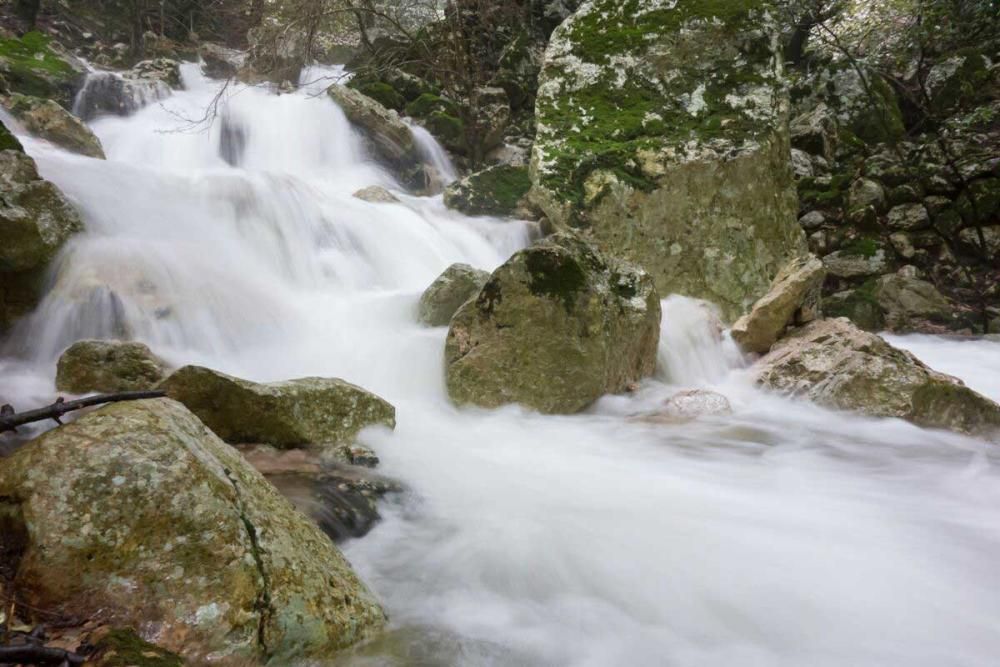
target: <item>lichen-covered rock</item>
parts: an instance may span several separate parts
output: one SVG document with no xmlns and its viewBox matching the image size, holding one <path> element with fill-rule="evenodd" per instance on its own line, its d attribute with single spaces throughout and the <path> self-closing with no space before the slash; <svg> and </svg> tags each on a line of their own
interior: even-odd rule
<svg viewBox="0 0 1000 667">
<path fill-rule="evenodd" d="M 989 226 L 968 228 L 961 231 L 959 237 L 961 241 L 971 247 L 976 249 L 984 256 L 994 261 L 1000 260 L 1000 225 L 991 225 Z"/>
<path fill-rule="evenodd" d="M 371 148 L 376 158 L 391 168 L 395 175 L 406 185 L 412 187 L 422 187 L 426 181 L 422 166 L 422 161 L 413 132 L 397 113 L 358 91 L 348 87 L 335 84 L 328 89 L 328 95 L 339 106 L 350 121 L 359 128 L 368 139 Z"/>
<path fill-rule="evenodd" d="M 399 199 L 384 187 L 378 186 L 368 186 L 355 192 L 352 196 L 363 201 L 370 203 L 400 203 Z"/>
<path fill-rule="evenodd" d="M 820 316 L 821 289 L 826 273 L 823 263 L 812 255 L 792 261 L 780 271 L 767 294 L 755 303 L 750 312 L 735 323 L 731 332 L 733 338 L 747 352 L 766 353 L 789 326 L 800 325 L 813 321 Z"/>
<path fill-rule="evenodd" d="M 899 205 L 892 208 L 889 212 L 887 218 L 887 224 L 892 230 L 914 231 L 927 228 L 931 223 L 929 215 L 922 203 L 909 203 Z"/>
<path fill-rule="evenodd" d="M 892 347 L 879 336 L 859 330 L 845 318 L 815 321 L 783 338 L 753 368 L 756 381 L 764 387 L 794 396 L 802 397 L 829 408 L 854 411 L 877 417 L 897 417 L 928 427 L 949 429 L 969 434 L 992 437 L 1000 432 L 1000 405 L 966 387 L 956 378 L 933 371 L 908 352 Z"/>
<path fill-rule="evenodd" d="M 265 384 L 251 382 L 197 366 L 185 366 L 169 376 L 161 385 L 170 397 L 182 403 L 224 440 L 233 443 L 263 443 L 282 448 L 310 445 L 338 446 L 351 443 L 361 430 L 374 424 L 395 428 L 395 408 L 377 396 L 343 380 L 322 378 L 305 378 Z"/>
<path fill-rule="evenodd" d="M 282 496 L 233 449 L 220 440 L 178 402 L 160 399 L 116 404 L 84 416 L 27 444 L 5 461 L 0 471 L 0 512 L 19 530 L 5 531 L 0 540 L 19 539 L 19 559 L 7 564 L 14 572 L 19 597 L 27 604 L 47 611 L 49 622 L 94 620 L 137 629 L 142 638 L 198 664 L 244 665 L 269 660 L 276 664 L 323 657 L 372 635 L 385 621 L 381 608 L 328 538 Z"/>
<path fill-rule="evenodd" d="M 453 264 L 444 271 L 427 289 L 422 295 L 418 307 L 418 318 L 421 323 L 434 327 L 448 325 L 453 316 L 464 303 L 478 294 L 490 277 L 489 273 L 465 264 Z"/>
<path fill-rule="evenodd" d="M 168 58 L 157 58 L 138 62 L 126 75 L 137 80 L 156 81 L 161 82 L 172 89 L 179 89 L 183 87 L 179 62 Z"/>
<path fill-rule="evenodd" d="M 805 251 L 804 235 L 796 223 L 797 206 L 789 163 L 788 104 L 778 53 L 777 31 L 766 1 L 716 2 L 645 0 L 589 0 L 554 32 L 545 56 L 536 107 L 538 131 L 532 159 L 532 198 L 557 227 L 585 227 L 601 248 L 646 267 L 662 293 L 681 293 L 714 301 L 733 320 L 765 292 L 781 265 Z"/>
<path fill-rule="evenodd" d="M 901 333 L 924 330 L 927 323 L 945 324 L 950 320 L 954 309 L 945 296 L 931 283 L 906 274 L 901 271 L 896 273 L 882 276 L 876 281 L 874 295 L 877 302 L 883 311 L 885 324 L 890 330 Z"/>
<path fill-rule="evenodd" d="M 836 121 L 838 144 L 849 147 L 859 141 L 868 144 L 891 143 L 905 136 L 905 128 L 897 96 L 891 87 L 877 72 L 862 67 L 860 74 L 854 62 L 839 61 L 821 69 L 810 80 L 812 90 L 804 105 L 812 107 L 822 104 L 829 109 Z"/>
<path fill-rule="evenodd" d="M 57 366 L 56 387 L 61 391 L 79 394 L 98 392 L 108 393 L 151 389 L 165 378 L 165 363 L 154 355 L 146 345 L 136 342 L 87 340 L 74 343 L 60 356 Z"/>
<path fill-rule="evenodd" d="M 444 203 L 450 208 L 472 216 L 483 215 L 508 216 L 514 215 L 519 205 L 531 188 L 531 181 L 527 167 L 498 165 L 473 174 L 453 183 L 446 188 L 444 194 Z"/>
<path fill-rule="evenodd" d="M 848 211 L 857 211 L 871 207 L 877 213 L 884 212 L 887 201 L 885 189 L 877 182 L 870 179 L 861 178 L 854 181 L 851 185 L 848 194 Z"/>
<path fill-rule="evenodd" d="M 651 277 L 636 266 L 608 257 L 575 235 L 559 233 L 517 253 L 495 271 L 476 298 L 466 302 L 452 318 L 446 345 L 447 387 L 453 402 L 494 408 L 507 403 L 519 403 L 546 413 L 574 413 L 584 409 L 603 394 L 624 391 L 633 383 L 653 373 L 660 328 L 660 301 Z"/>
<path fill-rule="evenodd" d="M 15 318 L 28 312 L 37 304 L 45 271 L 52 260 L 69 237 L 84 229 L 79 215 L 56 186 L 40 178 L 34 161 L 18 147 L 0 151 L 0 227 L 0 330 L 6 328 Z"/>
<path fill-rule="evenodd" d="M 99 159 L 105 159 L 105 155 L 100 141 L 87 126 L 54 101 L 21 95 L 15 93 L 7 98 L 5 105 L 12 115 L 18 119 L 29 132 L 73 152 Z"/>
<path fill-rule="evenodd" d="M 961 108 L 995 96 L 1000 88 L 1000 81 L 995 64 L 987 54 L 977 48 L 967 48 L 933 65 L 929 71 L 924 85 L 933 111 L 939 114 L 947 114 Z"/>
<path fill-rule="evenodd" d="M 819 155 L 830 161 L 834 158 L 837 144 L 837 122 L 829 108 L 824 103 L 819 103 L 813 108 L 795 117 L 790 124 L 790 133 L 792 146 L 811 155 Z"/>
</svg>

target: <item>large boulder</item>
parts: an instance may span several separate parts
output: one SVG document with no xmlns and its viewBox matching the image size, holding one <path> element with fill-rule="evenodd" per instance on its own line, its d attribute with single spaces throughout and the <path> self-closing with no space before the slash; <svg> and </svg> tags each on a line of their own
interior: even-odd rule
<svg viewBox="0 0 1000 667">
<path fill-rule="evenodd" d="M 820 315 L 820 305 L 821 291 L 826 272 L 822 262 L 814 256 L 810 256 L 794 260 L 783 268 L 775 279 L 768 293 L 754 304 L 750 312 L 738 320 L 732 329 L 732 337 L 748 352 L 766 353 L 777 340 L 788 326 L 801 325 L 814 320 Z"/>
<path fill-rule="evenodd" d="M 490 274 L 466 264 L 455 264 L 448 267 L 423 293 L 418 305 L 418 318 L 421 323 L 434 327 L 448 325 L 452 317 L 465 302 L 478 295 L 482 288 L 490 278 Z"/>
<path fill-rule="evenodd" d="M 593 246 L 572 234 L 560 233 L 519 252 L 497 269 L 475 299 L 467 301 L 452 318 L 446 344 L 447 388 L 454 403 L 492 407 L 516 402 L 545 413 L 574 413 L 584 409 L 603 394 L 620 392 L 654 371 L 661 318 L 660 300 L 651 277 L 638 267 L 604 255 Z"/>
<path fill-rule="evenodd" d="M 384 622 L 383 611 L 330 540 L 241 457 L 177 402 L 160 399 L 116 404 L 84 416 L 25 445 L 0 467 L 0 550 L 20 598 L 30 608 L 45 609 L 47 622 L 79 623 L 87 619 L 137 629 L 144 639 L 200 664 L 243 665 L 265 660 L 284 665 L 296 659 L 320 658 L 372 635 Z"/>
<path fill-rule="evenodd" d="M 74 96 L 86 70 L 81 62 L 56 50 L 48 37 L 39 32 L 33 31 L 19 37 L 0 37 L 0 75 L 7 90 L 27 95 L 54 100 L 66 108 L 72 106 Z"/>
<path fill-rule="evenodd" d="M 185 366 L 168 377 L 161 385 L 170 397 L 184 404 L 225 441 L 233 443 L 265 443 L 282 449 L 307 445 L 321 445 L 329 447 L 351 444 L 361 430 L 374 424 L 395 428 L 395 408 L 377 396 L 343 380 L 311 377 L 265 384 L 252 382 L 196 366 Z"/>
<path fill-rule="evenodd" d="M 797 222 L 797 203 L 789 159 L 788 104 L 777 47 L 776 29 L 766 0 L 731 2 L 622 2 L 618 0 L 589 0 L 554 32 L 545 56 L 537 102 L 537 136 L 531 164 L 534 200 L 557 227 L 585 227 L 603 249 L 646 267 L 661 293 L 681 293 L 717 302 L 728 319 L 735 319 L 766 291 L 777 271 L 790 259 L 805 252 L 805 238 Z"/>
<path fill-rule="evenodd" d="M 328 88 L 328 95 L 342 110 L 346 116 L 367 138 L 374 156 L 390 168 L 403 184 L 417 188 L 423 187 L 426 181 L 419 149 L 412 130 L 400 117 L 398 113 L 385 107 L 375 100 L 352 88 L 336 84 Z"/>
<path fill-rule="evenodd" d="M 173 60 L 161 58 L 139 62 L 130 70 L 123 72 L 100 71 L 89 74 L 73 106 L 74 113 L 84 120 L 90 120 L 104 114 L 127 116 L 148 105 L 169 97 L 175 89 L 182 88 L 182 82 L 179 63 Z"/>
<path fill-rule="evenodd" d="M 447 207 L 472 216 L 484 215 L 503 216 L 513 216 L 531 187 L 531 179 L 527 168 L 522 166 L 498 165 L 470 175 L 449 185 L 444 191 L 444 202 Z"/>
<path fill-rule="evenodd" d="M 154 355 L 146 345 L 136 342 L 87 340 L 74 343 L 60 357 L 57 364 L 56 386 L 58 390 L 78 394 L 97 392 L 105 393 L 146 390 L 151 389 L 165 378 L 165 363 Z"/>
<path fill-rule="evenodd" d="M 79 215 L 56 186 L 40 178 L 34 161 L 10 141 L 4 143 L 12 148 L 0 151 L 0 226 L 0 303 L 0 331 L 9 326 L 13 320 L 33 309 L 40 298 L 45 272 L 52 260 L 70 237 L 84 228 Z M 5 128 L 3 134 L 10 137 Z"/>
<path fill-rule="evenodd" d="M 893 347 L 877 335 L 860 330 L 845 318 L 815 321 L 783 338 L 754 367 L 753 371 L 757 382 L 764 387 L 784 393 L 805 398 L 829 408 L 853 411 L 872 416 L 902 418 L 927 427 L 939 428 L 988 437 L 1000 431 L 1000 405 L 968 388 L 959 379 L 931 370 L 910 353 Z"/>
<path fill-rule="evenodd" d="M 15 93 L 6 100 L 5 106 L 23 125 L 31 133 L 66 149 L 83 155 L 100 159 L 106 159 L 101 142 L 88 127 L 54 101 L 21 95 Z"/>
</svg>

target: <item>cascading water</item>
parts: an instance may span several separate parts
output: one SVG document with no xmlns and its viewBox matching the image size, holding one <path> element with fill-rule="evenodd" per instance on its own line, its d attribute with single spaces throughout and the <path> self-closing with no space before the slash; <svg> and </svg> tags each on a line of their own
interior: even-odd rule
<svg viewBox="0 0 1000 667">
<path fill-rule="evenodd" d="M 398 194 L 400 204 L 371 204 L 350 196 L 369 184 L 398 189 L 391 177 L 371 162 L 340 110 L 313 90 L 283 96 L 237 86 L 226 92 L 219 122 L 207 127 L 178 120 L 202 118 L 219 87 L 188 67 L 185 90 L 128 118 L 104 117 L 92 123 L 110 158 L 105 162 L 74 156 L 25 137 L 43 172 L 78 204 L 89 228 L 60 257 L 47 299 L 8 339 L 0 396 L 25 405 L 51 399 L 54 362 L 64 346 L 81 337 L 125 335 L 142 340 L 173 363 L 199 363 L 260 381 L 312 375 L 340 376 L 386 396 L 398 409 L 398 429 L 363 434 L 382 459 L 382 472 L 404 482 L 409 491 L 384 508 L 385 519 L 369 536 L 346 545 L 347 555 L 387 605 L 393 628 L 383 639 L 334 659 L 337 664 L 604 665 L 994 665 L 1000 652 L 1000 478 L 988 444 L 895 421 L 852 417 L 762 394 L 749 386 L 737 354 L 705 306 L 676 296 L 665 300 L 659 375 L 630 396 L 606 397 L 584 415 L 552 418 L 509 407 L 494 411 L 453 408 L 446 397 L 442 367 L 445 330 L 420 328 L 413 317 L 419 294 L 447 264 L 459 261 L 490 269 L 531 240 L 529 223 L 466 218 L 446 210 L 439 199 Z M 924 358 L 1000 399 L 981 357 L 1000 351 L 998 343 L 903 339 Z M 679 389 L 707 388 L 727 395 L 734 412 L 674 425 L 637 419 Z M 225 124 L 240 131 L 239 160 L 225 158 Z"/>
</svg>

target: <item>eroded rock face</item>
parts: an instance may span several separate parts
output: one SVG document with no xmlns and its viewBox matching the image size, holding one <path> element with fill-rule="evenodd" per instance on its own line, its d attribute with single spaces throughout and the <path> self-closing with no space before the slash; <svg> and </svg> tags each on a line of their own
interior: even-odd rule
<svg viewBox="0 0 1000 667">
<path fill-rule="evenodd" d="M 40 178 L 34 161 L 18 147 L 0 151 L 0 210 L 0 247 L 0 331 L 7 327 L 15 318 L 32 310 L 40 298 L 45 270 L 68 239 L 84 227 L 79 215 L 56 186 Z"/>
<path fill-rule="evenodd" d="M 823 264 L 817 257 L 811 256 L 794 260 L 780 271 L 767 294 L 755 303 L 749 314 L 740 318 L 732 328 L 732 336 L 741 347 L 748 352 L 763 353 L 768 351 L 788 326 L 805 324 L 819 317 L 822 284 L 826 274 Z"/>
<path fill-rule="evenodd" d="M 385 621 L 381 608 L 331 542 L 311 521 L 300 514 L 233 449 L 220 440 L 178 402 L 161 399 L 117 404 L 92 413 L 32 441 L 6 460 L 0 471 L 1 506 L 26 527 L 27 543 L 16 569 L 15 585 L 25 602 L 68 620 L 93 619 L 138 630 L 144 639 L 200 664 L 242 665 L 268 659 L 276 663 L 320 657 L 371 636 Z"/>
<path fill-rule="evenodd" d="M 31 133 L 73 152 L 99 159 L 105 159 L 104 151 L 99 140 L 88 127 L 54 101 L 14 94 L 7 99 L 6 105 L 8 109 L 24 126 Z"/>
<path fill-rule="evenodd" d="M 950 319 L 955 309 L 932 283 L 907 275 L 904 270 L 896 273 L 882 276 L 876 281 L 874 295 L 876 301 L 883 311 L 885 324 L 891 331 L 904 332 L 929 330 L 928 324 L 946 324 Z"/>
<path fill-rule="evenodd" d="M 584 409 L 603 394 L 620 392 L 654 371 L 661 313 L 659 298 L 651 277 L 638 267 L 606 256 L 575 235 L 561 232 L 519 252 L 497 269 L 475 299 L 467 301 L 452 318 L 446 345 L 447 387 L 455 403 L 493 407 L 516 402 L 545 413 L 573 413 Z"/>
<path fill-rule="evenodd" d="M 466 264 L 454 264 L 444 271 L 428 288 L 423 294 L 418 305 L 418 318 L 421 323 L 434 327 L 448 325 L 452 317 L 465 302 L 478 295 L 482 288 L 490 278 L 490 274 Z"/>
<path fill-rule="evenodd" d="M 200 45 L 198 52 L 203 62 L 202 69 L 206 76 L 217 79 L 228 79 L 236 76 L 246 64 L 247 53 L 213 43 L 207 42 Z"/>
<path fill-rule="evenodd" d="M 910 353 L 893 347 L 878 336 L 858 329 L 846 318 L 815 321 L 783 338 L 753 367 L 757 382 L 766 388 L 805 398 L 829 408 L 853 411 L 872 416 L 902 418 L 922 426 L 947 429 L 994 438 L 1000 431 L 1000 405 L 966 387 L 959 379 L 931 370 Z"/>
<path fill-rule="evenodd" d="M 165 363 L 154 355 L 146 345 L 136 342 L 87 340 L 75 343 L 62 354 L 57 365 L 56 386 L 58 390 L 73 393 L 137 391 L 151 389 L 165 377 Z"/>
<path fill-rule="evenodd" d="M 369 140 L 369 144 L 376 158 L 387 165 L 403 183 L 411 187 L 423 187 L 426 179 L 423 173 L 422 162 L 414 135 L 408 125 L 402 121 L 397 112 L 387 108 L 373 99 L 352 88 L 335 84 L 328 89 L 329 96 L 343 111 L 349 120 L 360 129 Z"/>
<path fill-rule="evenodd" d="M 765 2 L 756 0 L 726 3 L 590 0 L 554 32 L 544 60 L 537 103 L 538 133 L 532 156 L 533 199 L 557 226 L 585 227 L 602 249 L 643 265 L 652 274 L 661 293 L 681 293 L 719 303 L 728 319 L 735 319 L 766 291 L 777 271 L 791 258 L 804 253 L 805 238 L 797 223 L 797 206 L 789 161 L 788 106 L 773 23 Z"/>
<path fill-rule="evenodd" d="M 339 446 L 351 443 L 363 428 L 374 425 L 395 426 L 395 408 L 377 396 L 343 380 L 322 378 L 305 378 L 265 384 L 251 382 L 197 366 L 185 366 L 168 377 L 161 385 L 170 397 L 184 404 L 223 440 L 233 443 L 265 443 L 282 449 L 306 445 Z"/>
</svg>

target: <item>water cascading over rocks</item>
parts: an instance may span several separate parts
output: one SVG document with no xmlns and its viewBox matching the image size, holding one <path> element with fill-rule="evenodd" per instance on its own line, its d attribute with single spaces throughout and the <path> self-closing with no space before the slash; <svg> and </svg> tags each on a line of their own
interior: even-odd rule
<svg viewBox="0 0 1000 667">
<path fill-rule="evenodd" d="M 681 293 L 719 303 L 728 318 L 733 319 L 766 291 L 777 271 L 788 259 L 804 252 L 804 237 L 796 221 L 796 200 L 789 163 L 788 106 L 776 30 L 765 0 L 706 2 L 696 0 L 590 0 L 555 31 L 545 56 L 537 104 L 538 134 L 532 158 L 533 198 L 557 227 L 582 227 L 606 250 L 641 264 L 654 278 L 661 293 Z"/>
</svg>

